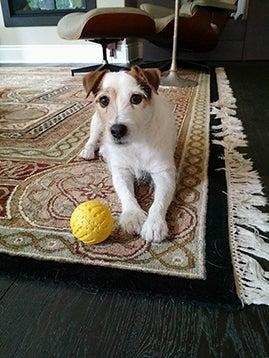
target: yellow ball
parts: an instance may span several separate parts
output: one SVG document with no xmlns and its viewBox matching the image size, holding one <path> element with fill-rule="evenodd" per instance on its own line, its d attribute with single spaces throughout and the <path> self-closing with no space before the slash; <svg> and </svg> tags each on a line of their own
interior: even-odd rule
<svg viewBox="0 0 269 358">
<path fill-rule="evenodd" d="M 114 223 L 114 220 L 108 207 L 105 205 L 95 200 L 84 202 L 75 208 L 71 216 L 70 222 L 70 226 L 73 234 L 76 238 L 87 244 L 96 244 L 101 242 L 108 238 L 112 231 Z"/>
</svg>

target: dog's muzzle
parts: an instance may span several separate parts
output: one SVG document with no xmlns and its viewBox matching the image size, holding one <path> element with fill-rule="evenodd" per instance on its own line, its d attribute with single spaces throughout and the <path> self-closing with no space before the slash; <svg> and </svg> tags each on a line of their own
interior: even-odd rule
<svg viewBox="0 0 269 358">
<path fill-rule="evenodd" d="M 110 130 L 113 137 L 116 142 L 120 143 L 124 142 L 121 140 L 126 136 L 127 132 L 127 127 L 123 124 L 116 124 L 112 125 Z"/>
</svg>

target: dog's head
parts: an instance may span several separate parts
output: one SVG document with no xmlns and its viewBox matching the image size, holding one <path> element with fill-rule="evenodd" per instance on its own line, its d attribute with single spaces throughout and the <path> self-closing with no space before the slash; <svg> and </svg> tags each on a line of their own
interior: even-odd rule
<svg viewBox="0 0 269 358">
<path fill-rule="evenodd" d="M 138 66 L 134 66 L 127 72 L 111 72 L 107 71 L 93 72 L 88 73 L 83 79 L 83 84 L 88 96 L 92 93 L 95 96 L 96 108 L 99 117 L 103 122 L 105 130 L 105 135 L 116 144 L 125 144 L 137 138 L 145 128 L 154 115 L 153 103 L 160 83 L 160 71 L 157 69 L 142 69 Z"/>
</svg>

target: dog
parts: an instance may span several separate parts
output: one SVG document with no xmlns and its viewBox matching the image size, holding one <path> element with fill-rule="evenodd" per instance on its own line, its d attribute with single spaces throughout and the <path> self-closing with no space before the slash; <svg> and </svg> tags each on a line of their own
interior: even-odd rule
<svg viewBox="0 0 269 358">
<path fill-rule="evenodd" d="M 166 220 L 166 214 L 173 197 L 175 189 L 175 178 L 176 174 L 174 156 L 176 140 L 176 133 L 175 122 L 170 104 L 158 91 L 161 75 L 159 69 L 143 69 L 134 65 L 129 71 L 111 72 L 105 70 L 98 72 L 90 72 L 83 77 L 83 84 L 88 96 L 93 93 L 95 99 L 96 111 L 92 118 L 90 128 L 90 136 L 84 148 L 80 153 L 78 157 L 88 160 L 94 159 L 97 149 L 107 162 L 111 173 L 114 188 L 121 202 L 122 210 L 119 221 L 121 227 L 129 233 L 139 234 L 147 243 L 159 243 L 168 236 L 168 228 Z M 134 194 L 134 180 L 143 177 L 149 174 L 154 185 L 154 200 L 147 214 L 139 205 Z"/>
</svg>

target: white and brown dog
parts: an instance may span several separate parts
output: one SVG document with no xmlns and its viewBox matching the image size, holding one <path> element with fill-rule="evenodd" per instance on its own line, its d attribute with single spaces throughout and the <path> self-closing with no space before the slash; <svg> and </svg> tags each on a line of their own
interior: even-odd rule
<svg viewBox="0 0 269 358">
<path fill-rule="evenodd" d="M 109 166 L 112 176 L 113 184 L 122 205 L 122 212 L 120 218 L 120 226 L 128 232 L 140 234 L 148 242 L 161 242 L 168 234 L 168 229 L 166 221 L 166 213 L 174 195 L 175 185 L 175 170 L 174 155 L 176 136 L 175 122 L 169 103 L 157 92 L 160 82 L 160 71 L 156 69 L 144 69 L 134 66 L 127 72 L 111 72 L 105 71 L 88 73 L 83 79 L 83 84 L 88 96 L 91 92 L 95 95 L 96 111 L 92 118 L 90 129 L 90 137 L 84 148 L 79 155 L 83 159 L 89 160 L 95 158 L 95 152 L 99 149 Z M 139 205 L 134 195 L 134 178 L 142 178 L 145 174 L 149 174 L 154 184 L 154 200 L 147 214 Z"/>
</svg>

